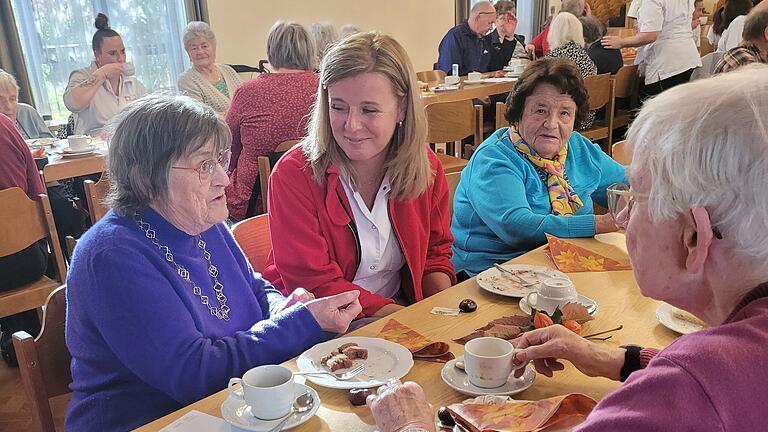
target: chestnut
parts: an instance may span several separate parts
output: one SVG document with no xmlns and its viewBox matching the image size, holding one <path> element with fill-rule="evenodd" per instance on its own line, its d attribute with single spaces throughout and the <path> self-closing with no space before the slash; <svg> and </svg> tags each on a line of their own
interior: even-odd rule
<svg viewBox="0 0 768 432">
<path fill-rule="evenodd" d="M 366 405 L 367 396 L 375 393 L 375 389 L 364 389 L 356 388 L 350 390 L 348 399 L 350 403 L 354 406 L 361 406 Z"/>
<path fill-rule="evenodd" d="M 444 426 L 451 427 L 455 426 L 455 422 L 453 418 L 445 405 L 439 408 L 437 416 L 440 421 Z"/>
<path fill-rule="evenodd" d="M 459 304 L 459 308 L 461 312 L 467 313 L 471 313 L 476 311 L 477 309 L 477 304 L 474 300 L 470 299 L 463 299 Z"/>
</svg>

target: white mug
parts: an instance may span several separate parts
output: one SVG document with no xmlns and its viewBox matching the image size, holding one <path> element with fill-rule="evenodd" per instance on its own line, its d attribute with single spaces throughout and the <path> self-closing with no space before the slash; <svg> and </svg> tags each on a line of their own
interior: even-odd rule
<svg viewBox="0 0 768 432">
<path fill-rule="evenodd" d="M 482 79 L 482 74 L 479 72 L 470 72 L 467 77 L 467 81 L 474 82 L 478 81 Z"/>
<path fill-rule="evenodd" d="M 263 365 L 251 369 L 244 374 L 242 378 L 231 378 L 228 385 L 229 396 L 243 401 L 250 407 L 252 415 L 260 419 L 271 420 L 283 417 L 290 412 L 295 396 L 295 385 L 292 371 L 282 366 L 276 365 Z M 233 391 L 233 384 L 241 384 L 242 392 Z"/>
<path fill-rule="evenodd" d="M 92 142 L 92 138 L 87 135 L 69 135 L 67 139 L 69 146 L 72 151 L 82 151 L 87 149 Z"/>
<path fill-rule="evenodd" d="M 578 296 L 574 284 L 570 279 L 562 277 L 556 277 L 543 280 L 538 290 L 528 294 L 525 299 L 531 308 L 545 312 L 551 316 L 554 312 L 557 307 L 561 309 L 565 304 L 577 301 Z M 532 300 L 532 296 L 535 296 L 535 301 Z"/>
<path fill-rule="evenodd" d="M 706 25 L 708 21 L 708 17 L 707 16 L 703 16 L 699 18 L 700 25 Z"/>
<path fill-rule="evenodd" d="M 131 76 L 135 75 L 135 67 L 133 63 L 129 62 L 125 62 L 124 65 L 123 74 L 121 75 L 126 76 Z"/>
<path fill-rule="evenodd" d="M 497 388 L 503 386 L 507 381 L 513 369 L 513 357 L 516 350 L 510 342 L 496 337 L 480 337 L 466 343 L 464 357 L 465 370 L 471 384 L 483 388 Z"/>
<path fill-rule="evenodd" d="M 459 83 L 460 79 L 460 77 L 451 75 L 452 76 L 446 76 L 444 82 L 447 85 L 455 85 Z"/>
</svg>

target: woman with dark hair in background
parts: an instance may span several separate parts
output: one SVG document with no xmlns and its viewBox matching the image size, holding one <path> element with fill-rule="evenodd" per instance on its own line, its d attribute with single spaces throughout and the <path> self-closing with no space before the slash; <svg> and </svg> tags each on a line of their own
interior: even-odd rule
<svg viewBox="0 0 768 432">
<path fill-rule="evenodd" d="M 145 95 L 147 91 L 143 85 L 134 75 L 135 71 L 133 65 L 126 62 L 126 51 L 121 37 L 115 30 L 111 29 L 106 15 L 99 13 L 95 21 L 96 31 L 92 39 L 92 45 L 94 60 L 89 67 L 72 71 L 63 97 L 64 105 L 75 114 L 75 134 L 88 134 L 101 131 L 108 121 L 132 101 Z"/>
</svg>

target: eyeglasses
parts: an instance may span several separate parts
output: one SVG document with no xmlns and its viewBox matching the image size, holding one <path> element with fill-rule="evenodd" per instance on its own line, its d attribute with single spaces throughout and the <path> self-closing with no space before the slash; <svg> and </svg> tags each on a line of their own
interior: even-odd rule
<svg viewBox="0 0 768 432">
<path fill-rule="evenodd" d="M 619 228 L 626 229 L 630 218 L 632 209 L 638 199 L 648 200 L 649 194 L 645 193 L 634 192 L 629 185 L 622 183 L 614 183 L 607 188 L 607 202 L 610 213 L 615 223 Z M 712 231 L 715 238 L 719 239 L 723 239 L 723 235 L 717 227 L 713 225 Z"/>
<path fill-rule="evenodd" d="M 222 166 L 222 168 L 227 172 L 231 159 L 231 151 L 228 149 L 222 151 L 215 160 L 213 159 L 204 160 L 197 168 L 173 166 L 170 168 L 176 169 L 193 170 L 197 172 L 201 183 L 209 179 L 215 171 L 217 164 Z"/>
</svg>

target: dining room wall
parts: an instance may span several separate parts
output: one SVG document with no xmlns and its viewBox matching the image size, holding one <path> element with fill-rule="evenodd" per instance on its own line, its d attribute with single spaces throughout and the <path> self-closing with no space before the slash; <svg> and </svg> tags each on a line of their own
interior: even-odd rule
<svg viewBox="0 0 768 432">
<path fill-rule="evenodd" d="M 454 0 L 430 0 L 426 1 L 400 0 L 377 1 L 371 0 L 295 0 L 283 2 L 260 0 L 208 0 L 209 21 L 217 39 L 217 63 L 257 65 L 260 59 L 266 59 L 266 39 L 268 31 L 276 20 L 296 21 L 308 27 L 312 23 L 318 21 L 329 21 L 337 28 L 349 22 L 364 30 L 379 30 L 392 35 L 403 45 L 409 54 L 416 70 L 430 70 L 437 59 L 437 49 L 440 41 L 448 29 L 455 25 L 455 15 Z"/>
</svg>

